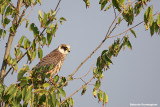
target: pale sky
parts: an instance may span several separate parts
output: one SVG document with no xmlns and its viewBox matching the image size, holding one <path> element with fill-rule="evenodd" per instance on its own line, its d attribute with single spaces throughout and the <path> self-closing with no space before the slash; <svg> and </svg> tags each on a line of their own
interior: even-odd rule
<svg viewBox="0 0 160 107">
<path fill-rule="evenodd" d="M 150 104 L 158 104 L 160 107 L 160 86 L 158 81 L 160 81 L 160 47 L 160 36 L 154 34 L 152 38 L 149 31 L 145 31 L 144 25 L 141 25 L 134 29 L 137 35 L 137 38 L 130 34 L 130 40 L 132 44 L 133 49 L 129 50 L 127 47 L 125 51 L 122 50 L 117 57 L 112 59 L 113 64 L 108 71 L 104 72 L 104 76 L 102 84 L 101 89 L 106 92 L 109 97 L 109 101 L 106 107 L 129 107 L 130 103 L 141 104 L 139 103 Z M 59 11 L 57 15 L 58 19 L 62 16 L 68 20 L 62 24 L 64 25 L 59 25 L 58 30 L 55 38 L 53 38 L 52 42 L 49 48 L 45 46 L 43 49 L 44 53 L 43 54 L 44 56 L 56 48 L 61 44 L 65 43 L 71 45 L 71 53 L 67 56 L 59 75 L 63 76 L 67 76 L 72 73 L 85 58 L 99 45 L 104 38 L 109 26 L 113 20 L 114 16 L 113 9 L 106 12 L 100 11 L 100 5 L 98 4 L 98 0 L 95 1 L 91 0 L 90 3 L 90 8 L 86 10 L 83 0 L 62 0 Z M 98 99 L 93 97 L 92 91 L 94 86 L 88 86 L 87 91 L 85 95 L 81 96 L 81 91 L 74 95 L 73 97 L 75 101 L 74 107 L 101 107 L 102 103 L 98 103 Z M 108 39 L 98 51 L 82 66 L 74 77 L 79 77 L 85 74 L 91 67 L 103 50 L 108 49 L 109 45 L 111 45 L 116 38 Z M 38 15 L 38 11 L 41 10 L 48 13 L 50 9 L 54 9 L 58 1 L 49 0 L 45 1 L 42 0 L 42 6 L 36 6 L 29 17 L 30 23 L 34 22 L 39 28 Z M 33 36 L 29 30 L 24 28 L 25 24 L 22 24 L 18 30 L 15 36 L 11 52 L 12 54 L 14 51 L 14 47 L 18 42 L 22 34 L 32 40 Z M 68 96 L 82 86 L 83 82 L 79 80 L 74 80 L 73 82 L 69 83 L 68 87 L 65 88 L 67 95 Z M 1 65 L 4 54 L 4 49 L 7 39 L 7 35 L 5 39 L 0 41 L 0 47 L 1 51 L 0 56 L 0 63 Z M 8 85 L 17 80 L 17 72 L 12 75 L 11 74 L 5 79 L 5 83 Z M 159 11 L 160 0 L 152 0 L 152 3 L 148 4 L 148 6 L 154 5 L 154 13 Z M 113 33 L 113 35 L 123 32 L 126 28 L 127 23 L 122 23 Z M 136 17 L 134 21 L 134 25 L 143 20 L 143 15 L 144 11 L 142 11 L 140 16 Z M 37 57 L 36 60 L 32 62 L 31 67 L 35 66 L 39 62 Z M 26 64 L 25 59 L 20 62 L 19 68 Z M 89 80 L 92 76 L 92 71 L 84 80 Z M 30 10 L 26 11 L 29 12 Z"/>
</svg>

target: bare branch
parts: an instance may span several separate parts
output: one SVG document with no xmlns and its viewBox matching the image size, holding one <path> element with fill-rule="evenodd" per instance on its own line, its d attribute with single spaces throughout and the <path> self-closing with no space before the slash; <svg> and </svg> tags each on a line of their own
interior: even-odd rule
<svg viewBox="0 0 160 107">
<path fill-rule="evenodd" d="M 119 34 L 113 36 L 107 37 L 110 38 L 116 37 L 125 33 L 129 31 L 129 30 L 134 28 L 143 23 L 145 21 L 141 21 L 141 22 L 130 28 L 126 30 Z"/>
<path fill-rule="evenodd" d="M 73 79 L 81 79 L 89 74 L 89 73 L 92 69 L 96 62 L 97 61 L 95 61 L 89 70 L 86 74 L 80 77 L 76 78 Z"/>
<path fill-rule="evenodd" d="M 61 1 L 62 0 L 59 0 L 59 1 L 55 9 L 56 12 L 57 10 L 59 5 Z"/>
<path fill-rule="evenodd" d="M 29 13 L 25 18 L 26 19 L 29 17 L 35 6 L 34 4 L 33 6 Z"/>
<path fill-rule="evenodd" d="M 90 80 L 83 85 L 77 90 L 69 96 L 62 101 L 60 105 L 61 105 L 67 100 L 71 97 L 78 92 L 87 85 L 94 79 L 94 75 Z"/>
</svg>

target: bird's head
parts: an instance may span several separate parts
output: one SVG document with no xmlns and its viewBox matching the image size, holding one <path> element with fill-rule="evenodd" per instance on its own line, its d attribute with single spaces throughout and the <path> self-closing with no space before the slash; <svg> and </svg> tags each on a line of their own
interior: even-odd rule
<svg viewBox="0 0 160 107">
<path fill-rule="evenodd" d="M 61 53 L 66 55 L 67 54 L 70 52 L 70 46 L 66 44 L 61 44 L 58 48 L 58 49 Z"/>
</svg>

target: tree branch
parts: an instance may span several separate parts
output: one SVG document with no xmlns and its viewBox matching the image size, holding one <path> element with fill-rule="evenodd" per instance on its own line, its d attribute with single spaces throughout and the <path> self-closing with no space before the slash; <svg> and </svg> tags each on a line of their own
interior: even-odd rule
<svg viewBox="0 0 160 107">
<path fill-rule="evenodd" d="M 89 70 L 86 74 L 80 77 L 76 78 L 73 79 L 81 79 L 89 74 L 89 73 L 92 69 L 96 62 L 97 61 L 95 61 Z"/>
<path fill-rule="evenodd" d="M 3 77 L 5 74 L 7 66 L 7 61 L 6 61 L 10 53 L 12 42 L 14 37 L 16 33 L 17 27 L 18 29 L 17 23 L 20 11 L 21 5 L 23 0 L 18 0 L 17 5 L 17 9 L 16 7 L 17 12 L 13 20 L 12 25 L 16 25 L 16 27 L 15 32 L 10 32 L 7 44 L 4 56 L 2 65 L 1 69 L 0 78 L 4 78 Z M 3 81 L 4 80 L 0 81 L 3 82 Z"/>
<path fill-rule="evenodd" d="M 129 30 L 134 28 L 143 23 L 145 21 L 141 21 L 141 22 L 130 28 L 126 30 L 119 34 L 113 36 L 107 37 L 110 38 L 116 37 L 125 33 L 129 31 Z"/>
<path fill-rule="evenodd" d="M 67 100 L 71 97 L 78 92 L 87 85 L 93 80 L 95 76 L 93 76 L 90 80 L 83 85 L 77 90 L 69 96 L 62 101 L 60 105 L 61 105 Z"/>
<path fill-rule="evenodd" d="M 27 19 L 33 10 L 35 6 L 34 4 L 33 6 L 29 13 L 25 18 L 26 19 Z"/>
<path fill-rule="evenodd" d="M 56 12 L 58 8 L 61 1 L 62 0 L 59 0 L 59 1 L 55 9 Z"/>
</svg>

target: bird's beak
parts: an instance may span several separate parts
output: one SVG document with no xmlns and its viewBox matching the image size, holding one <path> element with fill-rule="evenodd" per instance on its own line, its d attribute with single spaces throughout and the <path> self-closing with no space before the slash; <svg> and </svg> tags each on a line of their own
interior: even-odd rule
<svg viewBox="0 0 160 107">
<path fill-rule="evenodd" d="M 70 48 L 69 47 L 68 52 L 70 52 Z"/>
</svg>

